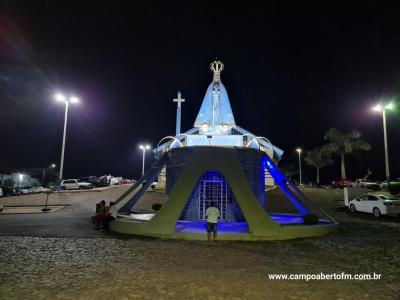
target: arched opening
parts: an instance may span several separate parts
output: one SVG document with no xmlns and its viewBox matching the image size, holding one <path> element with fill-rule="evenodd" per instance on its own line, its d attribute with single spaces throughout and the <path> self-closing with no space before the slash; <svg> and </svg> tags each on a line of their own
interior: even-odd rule
<svg viewBox="0 0 400 300">
<path fill-rule="evenodd" d="M 218 231 L 222 234 L 229 234 L 248 233 L 248 226 L 246 221 L 236 200 L 229 183 L 221 172 L 215 169 L 209 169 L 201 175 L 188 199 L 179 219 L 176 228 L 176 232 L 181 233 L 205 233 L 207 221 L 206 212 L 208 208 L 212 206 L 217 207 L 220 212 L 220 216 L 218 222 Z"/>
<path fill-rule="evenodd" d="M 211 169 L 204 172 L 197 182 L 197 183 L 190 196 L 183 210 L 180 219 L 182 220 L 199 221 L 206 221 L 206 211 L 208 207 L 213 206 L 217 207 L 220 212 L 220 221 L 245 221 L 233 193 L 227 181 L 222 173 L 217 170 Z"/>
</svg>

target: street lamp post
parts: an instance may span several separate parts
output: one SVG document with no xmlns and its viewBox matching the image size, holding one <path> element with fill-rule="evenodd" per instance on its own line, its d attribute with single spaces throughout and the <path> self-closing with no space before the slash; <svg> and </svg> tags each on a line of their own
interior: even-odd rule
<svg viewBox="0 0 400 300">
<path fill-rule="evenodd" d="M 388 186 L 389 186 L 390 180 L 390 172 L 389 165 L 388 148 L 387 135 L 386 116 L 386 110 L 391 110 L 394 108 L 394 104 L 391 102 L 385 106 L 379 105 L 377 105 L 372 109 L 379 112 L 382 112 L 383 123 L 384 139 L 385 162 L 385 166 L 386 178 Z"/>
<path fill-rule="evenodd" d="M 54 168 L 57 166 L 54 164 L 52 164 L 46 168 L 43 168 L 42 173 L 42 187 L 44 184 L 45 174 L 47 170 L 52 169 L 50 168 Z"/>
<path fill-rule="evenodd" d="M 63 138 L 62 147 L 61 158 L 60 167 L 59 178 L 61 181 L 63 177 L 64 157 L 65 147 L 66 135 L 67 123 L 68 111 L 69 103 L 78 103 L 79 99 L 78 98 L 74 96 L 70 96 L 68 97 L 64 95 L 61 93 L 57 93 L 54 97 L 57 101 L 66 103 L 65 104 L 65 112 L 64 123 Z"/>
<path fill-rule="evenodd" d="M 297 148 L 296 151 L 298 152 L 298 156 L 299 170 L 299 184 L 301 187 L 302 183 L 302 173 L 301 160 L 301 156 L 302 150 L 301 148 Z"/>
<path fill-rule="evenodd" d="M 145 154 L 146 150 L 149 150 L 150 149 L 150 145 L 146 144 L 147 145 L 141 145 L 143 144 L 139 145 L 139 147 L 142 151 L 143 152 L 142 157 L 142 176 L 144 175 L 145 167 Z"/>
</svg>

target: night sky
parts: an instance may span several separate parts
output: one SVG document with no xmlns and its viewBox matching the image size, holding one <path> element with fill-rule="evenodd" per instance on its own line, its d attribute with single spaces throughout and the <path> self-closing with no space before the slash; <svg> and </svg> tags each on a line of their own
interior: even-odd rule
<svg viewBox="0 0 400 300">
<path fill-rule="evenodd" d="M 53 100 L 54 91 L 62 91 L 82 98 L 80 105 L 70 105 L 65 162 L 64 178 L 110 174 L 136 179 L 141 171 L 141 154 L 137 144 L 147 142 L 155 146 L 162 137 L 174 134 L 176 105 L 172 101 L 179 89 L 186 101 L 183 106 L 183 130 L 191 129 L 207 87 L 213 78 L 208 64 L 217 57 L 226 65 L 221 77 L 228 92 L 233 112 L 238 125 L 258 135 L 265 136 L 286 152 L 280 164 L 297 163 L 295 147 L 300 146 L 307 149 L 322 145 L 324 133 L 332 126 L 344 131 L 358 128 L 363 134 L 363 139 L 372 144 L 372 151 L 347 159 L 348 178 L 364 176 L 368 168 L 374 171 L 373 178 L 384 180 L 384 162 L 382 116 L 371 112 L 371 105 L 386 99 L 400 99 L 400 1 L 320 1 L 318 5 L 301 1 L 267 1 L 263 2 L 171 1 L 0 1 L 0 173 L 44 167 L 52 162 L 59 164 L 63 129 L 64 105 Z M 398 158 L 400 147 L 400 109 L 387 113 L 391 176 L 400 178 L 400 162 Z M 339 163 L 322 171 L 322 182 L 340 177 Z M 306 177 L 314 180 L 314 168 L 306 167 Z"/>
</svg>

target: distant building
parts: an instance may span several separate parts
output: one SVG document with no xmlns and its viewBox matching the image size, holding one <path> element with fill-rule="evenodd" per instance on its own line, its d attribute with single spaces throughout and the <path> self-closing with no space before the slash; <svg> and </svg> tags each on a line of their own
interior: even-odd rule
<svg viewBox="0 0 400 300">
<path fill-rule="evenodd" d="M 10 174 L 0 174 L 0 180 L 1 184 L 5 179 L 13 179 L 16 187 L 31 186 L 36 183 L 39 183 L 38 179 L 34 178 L 33 179 L 30 175 L 19 173 L 12 173 Z"/>
</svg>

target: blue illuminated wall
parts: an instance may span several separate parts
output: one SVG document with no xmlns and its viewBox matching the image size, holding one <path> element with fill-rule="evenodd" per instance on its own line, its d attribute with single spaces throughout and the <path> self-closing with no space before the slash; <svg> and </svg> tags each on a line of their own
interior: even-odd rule
<svg viewBox="0 0 400 300">
<path fill-rule="evenodd" d="M 244 173 L 249 184 L 252 189 L 253 193 L 262 207 L 264 208 L 266 207 L 265 180 L 265 174 L 263 162 L 263 153 L 257 150 L 252 150 L 245 148 L 239 147 L 241 148 L 236 148 L 236 153 L 242 167 Z"/>
<path fill-rule="evenodd" d="M 228 183 L 222 173 L 217 170 L 208 170 L 200 177 L 192 193 L 187 202 L 180 218 L 182 220 L 205 220 L 205 210 L 212 205 L 217 207 L 220 211 L 222 220 L 229 221 L 244 221 L 244 218 L 232 191 Z"/>
<path fill-rule="evenodd" d="M 238 147 L 235 150 L 242 169 L 251 188 L 260 205 L 265 208 L 266 201 L 265 184 L 265 169 L 267 169 L 274 179 L 276 183 L 286 196 L 294 205 L 301 215 L 309 214 L 307 208 L 300 202 L 304 197 L 297 187 L 290 183 L 280 171 L 270 158 L 260 151 L 253 149 Z M 192 154 L 192 147 L 177 148 L 168 153 L 168 157 L 166 161 L 166 173 L 167 177 L 166 186 L 166 193 L 169 194 L 180 177 Z M 181 216 L 182 220 L 199 220 L 199 199 L 200 183 L 201 179 L 217 177 L 218 180 L 225 180 L 224 176 L 217 170 L 209 170 L 202 175 L 187 202 Z M 245 221 L 239 207 L 233 195 L 228 207 L 226 220 L 231 221 Z"/>
<path fill-rule="evenodd" d="M 299 191 L 297 187 L 290 182 L 280 171 L 277 167 L 268 156 L 264 155 L 263 162 L 264 167 L 268 170 L 272 177 L 274 178 L 275 182 L 286 196 L 292 203 L 296 208 L 300 214 L 304 216 L 308 214 L 307 208 L 299 201 L 298 197 L 304 197 L 304 195 Z M 297 195 L 296 198 L 295 191 Z"/>
<path fill-rule="evenodd" d="M 264 176 L 263 153 L 253 149 L 238 147 L 235 150 L 243 171 L 253 192 L 261 206 L 265 208 L 265 181 Z M 171 192 L 176 183 L 179 179 L 192 154 L 192 147 L 176 148 L 167 154 L 168 156 L 166 162 L 166 191 L 167 195 Z M 199 213 L 199 207 L 198 203 L 199 193 L 199 186 L 197 185 L 188 201 L 182 214 L 182 220 L 193 220 L 198 219 Z M 229 206 L 227 219 L 231 221 L 244 221 L 241 211 L 233 195 L 233 200 Z M 210 178 L 212 174 L 207 172 L 201 176 Z M 223 177 L 223 174 L 219 175 Z"/>
</svg>

